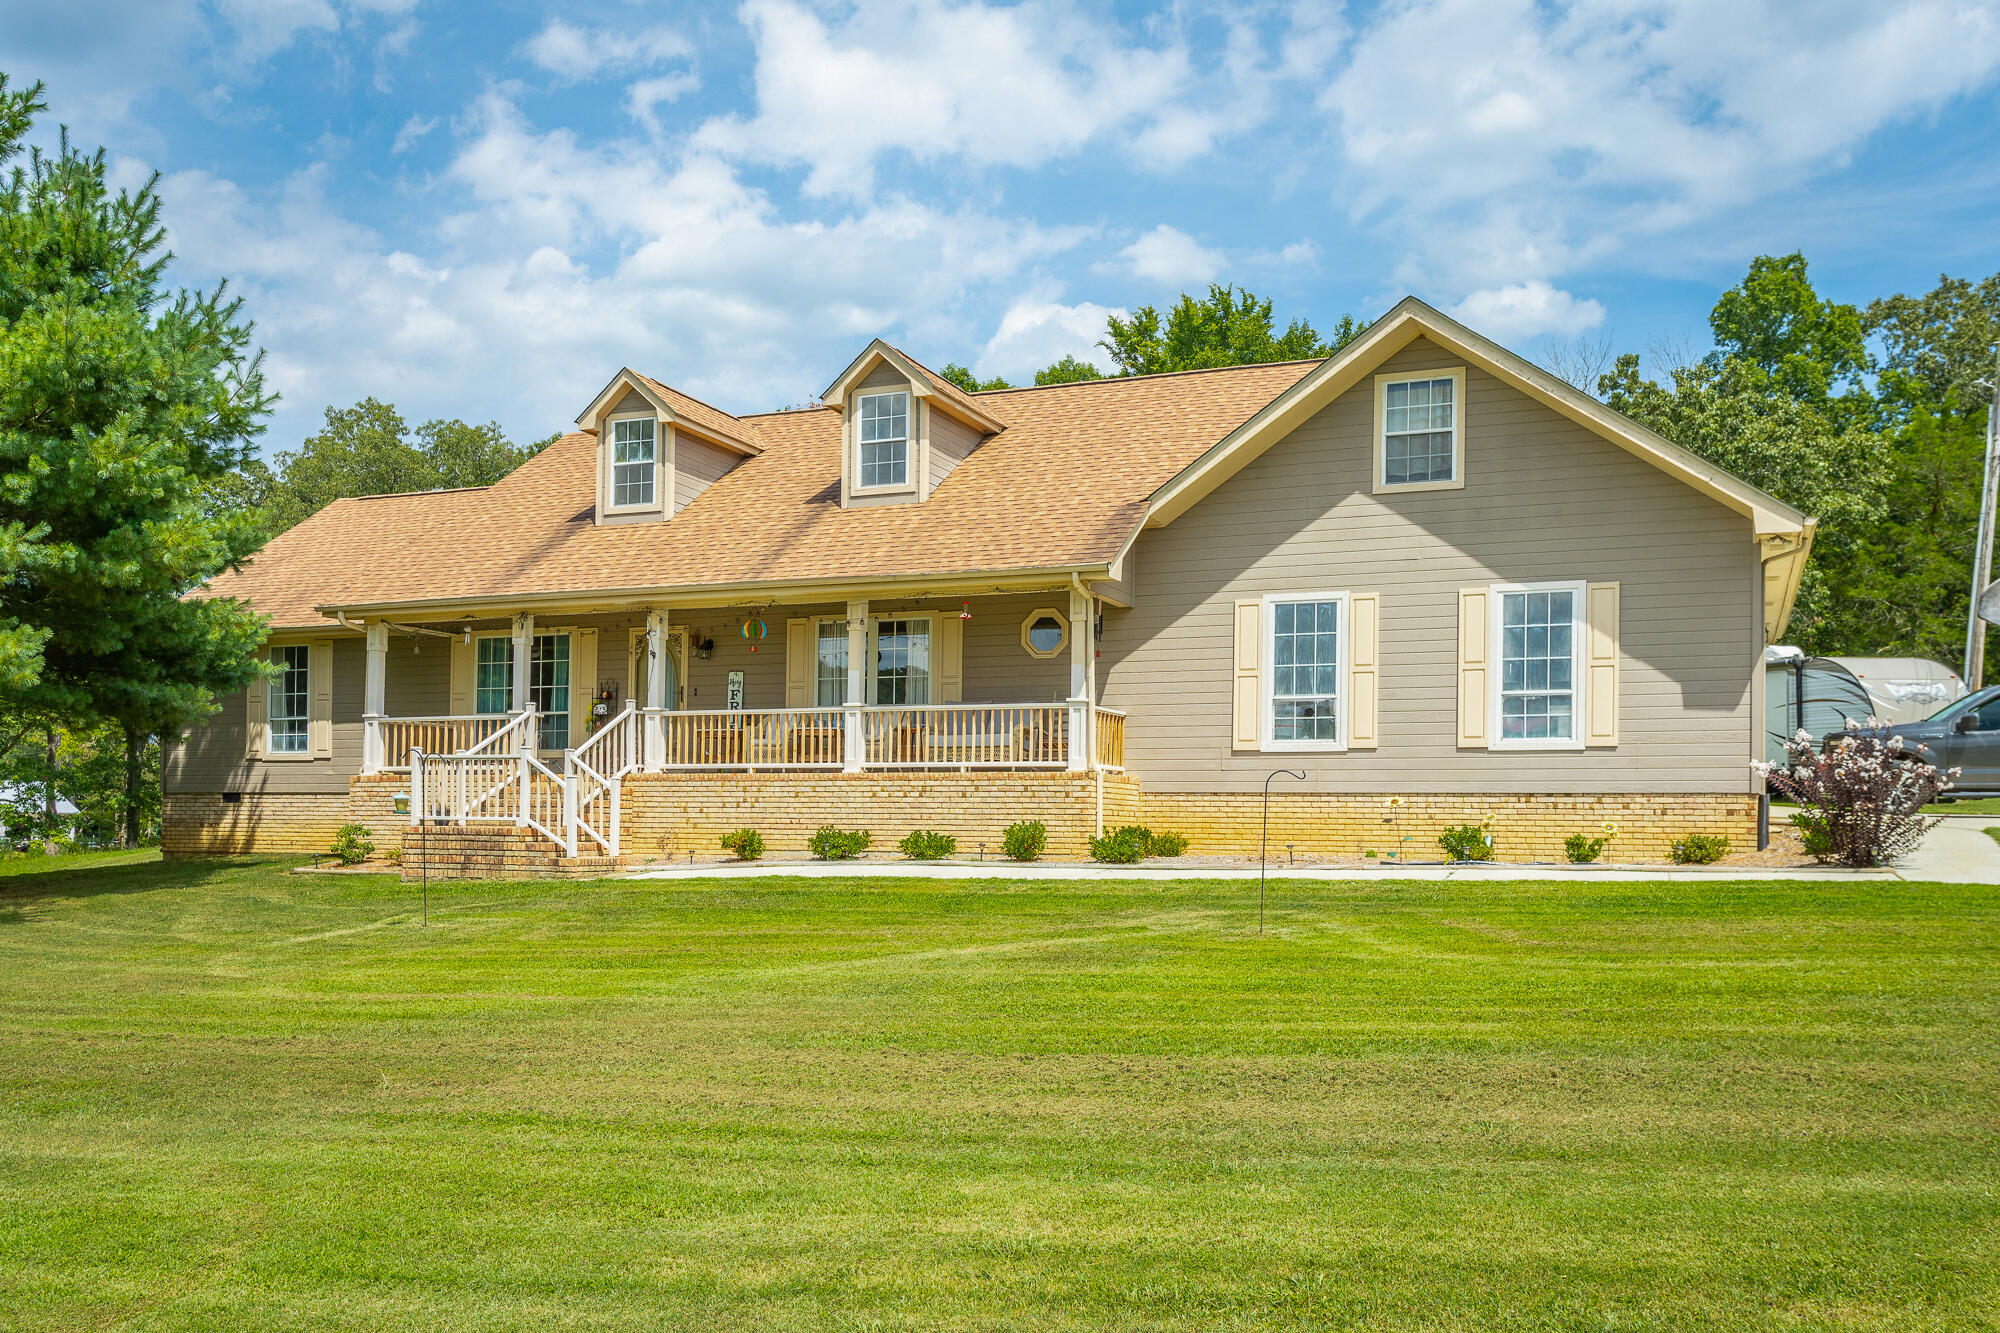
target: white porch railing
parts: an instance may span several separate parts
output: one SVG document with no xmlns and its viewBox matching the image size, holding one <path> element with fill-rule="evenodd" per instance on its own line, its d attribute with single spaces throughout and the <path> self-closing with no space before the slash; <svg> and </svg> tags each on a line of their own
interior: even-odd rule
<svg viewBox="0 0 2000 1333">
<path fill-rule="evenodd" d="M 629 704 L 563 757 L 559 774 L 535 754 L 538 720 L 532 709 L 510 718 L 374 719 L 384 724 L 499 723 L 477 731 L 441 727 L 438 735 L 472 737 L 460 750 L 437 754 L 413 743 L 405 756 L 411 777 L 410 822 L 498 822 L 533 828 L 574 856 L 598 849 L 611 856 L 620 853 L 622 780 L 634 770 L 940 770 L 1023 769 L 1123 771 L 1125 714 L 1072 701 L 1067 703 L 986 704 L 651 712 Z"/>
<path fill-rule="evenodd" d="M 463 753 L 486 746 L 499 733 L 510 730 L 516 715 L 488 714 L 471 716 L 364 717 L 366 753 L 377 757 L 372 771 L 400 772 L 409 771 L 411 751 L 420 749 L 430 755 Z M 513 733 L 510 745 L 519 739 L 518 733 Z"/>
</svg>

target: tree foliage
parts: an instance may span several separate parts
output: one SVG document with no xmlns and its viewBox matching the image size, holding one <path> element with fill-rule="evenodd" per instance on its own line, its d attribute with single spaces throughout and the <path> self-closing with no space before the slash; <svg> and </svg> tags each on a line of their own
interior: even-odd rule
<svg viewBox="0 0 2000 1333">
<path fill-rule="evenodd" d="M 1037 386 L 1073 383 L 1098 380 L 1105 377 L 1102 371 L 1092 364 L 1081 360 L 1072 353 L 1036 373 L 1034 379 Z"/>
<path fill-rule="evenodd" d="M 556 434 L 523 447 L 511 443 L 496 423 L 476 426 L 457 420 L 431 420 L 410 431 L 397 409 L 370 396 L 348 408 L 327 407 L 324 427 L 294 450 L 277 454 L 275 471 L 245 468 L 225 484 L 234 493 L 257 502 L 271 531 L 283 531 L 343 497 L 490 485 L 559 438 Z"/>
<path fill-rule="evenodd" d="M 116 721 L 137 755 L 146 735 L 205 717 L 216 693 L 241 688 L 258 675 L 251 653 L 263 634 L 261 619 L 227 600 L 182 600 L 182 594 L 251 555 L 261 535 L 253 515 L 215 505 L 211 489 L 244 464 L 270 405 L 248 323 L 222 286 L 207 292 L 167 289 L 159 199 L 153 183 L 114 193 L 107 183 L 103 153 L 75 150 L 65 133 L 55 153 L 31 152 L 0 187 L 0 591 L 0 704 L 12 716 Z M 17 158 L 41 101 L 39 87 L 9 93 L 0 79 L 0 161 Z"/>
<path fill-rule="evenodd" d="M 1212 283 L 1204 299 L 1183 293 L 1164 318 L 1153 305 L 1142 306 L 1127 317 L 1109 316 L 1106 337 L 1099 343 L 1123 375 L 1149 374 L 1235 365 L 1258 364 L 1325 357 L 1359 334 L 1364 326 L 1345 316 L 1335 328 L 1333 339 L 1324 339 L 1305 319 L 1295 319 L 1281 332 L 1276 331 L 1272 300 L 1260 300 L 1248 290 Z"/>
<path fill-rule="evenodd" d="M 1010 389 L 1015 387 L 1002 376 L 982 381 L 971 369 L 952 361 L 939 372 L 942 377 L 969 393 Z"/>
</svg>

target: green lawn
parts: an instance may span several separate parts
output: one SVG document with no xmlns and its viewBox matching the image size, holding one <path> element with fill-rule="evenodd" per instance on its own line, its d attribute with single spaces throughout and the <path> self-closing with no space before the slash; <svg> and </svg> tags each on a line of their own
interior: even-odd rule
<svg viewBox="0 0 2000 1333">
<path fill-rule="evenodd" d="M 2000 1314 L 2000 898 L 1994 886 L 1768 883 L 1274 886 L 1268 936 L 1257 938 L 1255 884 L 979 885 L 875 880 L 451 887 L 419 929 L 413 890 L 383 877 L 285 876 L 276 866 L 151 862 L 0 879 L 0 1327 L 190 1329 L 1993 1329 Z"/>
</svg>

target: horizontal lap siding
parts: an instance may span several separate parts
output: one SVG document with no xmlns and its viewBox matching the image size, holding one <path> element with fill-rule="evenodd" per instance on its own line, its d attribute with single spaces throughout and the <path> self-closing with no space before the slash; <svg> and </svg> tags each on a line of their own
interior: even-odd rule
<svg viewBox="0 0 2000 1333">
<path fill-rule="evenodd" d="M 1136 547 L 1146 586 L 1133 611 L 1107 611 L 1101 668 L 1105 704 L 1128 711 L 1127 767 L 1150 791 L 1248 790 L 1278 765 L 1305 769 L 1310 789 L 1335 791 L 1524 792 L 1747 792 L 1751 751 L 1751 678 L 1760 650 L 1758 569 L 1748 520 L 1475 369 L 1467 380 L 1464 490 L 1372 495 L 1373 381 L 1357 385 L 1166 528 L 1146 531 Z M 1474 751 L 1456 747 L 1458 592 L 1466 586 L 1557 579 L 1615 580 L 1621 584 L 1620 745 L 1583 752 Z M 1233 601 L 1277 591 L 1380 592 L 1380 749 L 1343 755 L 1231 751 Z M 1384 371 L 1443 369 L 1460 361 L 1421 341 L 1391 359 Z"/>
<path fill-rule="evenodd" d="M 930 462 L 929 486 L 934 490 L 981 443 L 983 435 L 942 412 L 932 411 L 929 416 Z"/>
<path fill-rule="evenodd" d="M 162 790 L 166 793 L 244 791 L 279 793 L 346 793 L 350 777 L 360 772 L 363 734 L 362 713 L 366 650 L 359 636 L 332 637 L 332 754 L 330 759 L 251 761 L 247 753 L 245 694 L 241 690 L 219 699 L 219 712 L 169 745 L 163 756 Z"/>
<path fill-rule="evenodd" d="M 675 493 L 673 511 L 676 515 L 736 464 L 739 456 L 721 448 L 690 436 L 683 431 L 675 430 L 673 445 Z"/>
</svg>

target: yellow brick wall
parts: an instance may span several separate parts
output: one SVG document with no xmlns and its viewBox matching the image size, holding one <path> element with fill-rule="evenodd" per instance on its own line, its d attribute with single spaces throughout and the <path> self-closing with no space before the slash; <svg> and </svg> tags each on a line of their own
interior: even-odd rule
<svg viewBox="0 0 2000 1333">
<path fill-rule="evenodd" d="M 253 853 L 307 853 L 327 850 L 340 828 L 351 822 L 367 825 L 378 851 L 400 846 L 406 817 L 395 814 L 392 796 L 409 788 L 403 774 L 353 778 L 347 793 L 242 793 L 239 802 L 225 803 L 219 794 L 168 793 L 164 796 L 162 850 L 166 856 Z"/>
<path fill-rule="evenodd" d="M 1088 774 L 988 773 L 766 774 L 718 773 L 631 774 L 624 782 L 622 802 L 623 850 L 628 857 L 684 856 L 686 852 L 717 853 L 719 836 L 744 825 L 758 829 L 773 852 L 801 852 L 814 829 L 826 824 L 871 832 L 874 850 L 891 850 L 903 835 L 919 827 L 954 835 L 961 854 L 974 854 L 985 841 L 988 856 L 999 856 L 1002 833 L 1013 822 L 1039 819 L 1048 826 L 1048 855 L 1062 857 L 1086 856 L 1097 818 L 1097 782 Z M 1139 800 L 1137 783 L 1121 776 L 1104 776 L 1105 821 L 1108 826 L 1135 819 Z"/>
<path fill-rule="evenodd" d="M 1723 834 L 1736 850 L 1755 850 L 1758 798 L 1748 795 L 1405 795 L 1399 808 L 1388 805 L 1389 794 L 1273 793 L 1270 802 L 1270 844 L 1277 855 L 1291 842 L 1299 855 L 1356 857 L 1372 850 L 1385 857 L 1394 851 L 1411 860 L 1435 860 L 1442 856 L 1436 840 L 1443 827 L 1491 819 L 1497 859 L 1505 861 L 1562 861 L 1566 835 L 1579 832 L 1597 836 L 1606 821 L 1616 824 L 1618 832 L 1604 860 L 1665 862 L 1670 843 L 1690 833 Z M 1261 828 L 1261 796 L 1249 793 L 1146 792 L 1143 797 L 1144 821 L 1153 829 L 1183 832 L 1196 853 L 1257 853 Z"/>
</svg>

